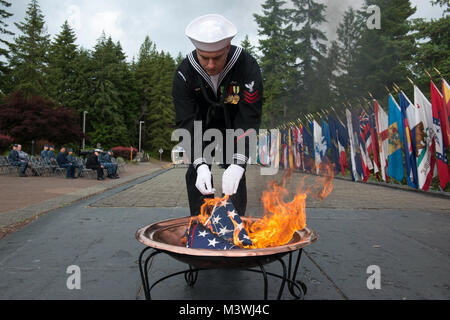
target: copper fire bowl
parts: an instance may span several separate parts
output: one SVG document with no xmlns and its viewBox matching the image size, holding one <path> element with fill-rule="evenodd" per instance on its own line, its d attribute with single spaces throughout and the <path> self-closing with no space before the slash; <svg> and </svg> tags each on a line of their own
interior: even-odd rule
<svg viewBox="0 0 450 320">
<path fill-rule="evenodd" d="M 290 252 L 294 252 L 309 245 L 318 239 L 317 233 L 313 230 L 307 227 L 300 231 L 295 232 L 290 242 L 285 245 L 281 246 L 258 249 L 216 250 L 187 248 L 182 243 L 182 239 L 189 225 L 191 217 L 185 217 L 158 222 L 142 228 L 136 232 L 136 239 L 145 245 L 166 253 L 178 260 L 198 268 L 216 269 L 227 268 L 249 268 L 269 263 L 274 261 Z M 257 220 L 257 218 L 253 218 L 241 217 L 244 222 Z"/>
</svg>

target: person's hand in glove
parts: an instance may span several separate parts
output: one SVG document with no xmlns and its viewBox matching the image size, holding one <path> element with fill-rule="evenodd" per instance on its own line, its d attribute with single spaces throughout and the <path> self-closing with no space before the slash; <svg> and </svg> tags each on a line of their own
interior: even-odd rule
<svg viewBox="0 0 450 320">
<path fill-rule="evenodd" d="M 215 189 L 212 188 L 212 182 L 211 184 L 212 178 L 211 173 L 208 166 L 204 164 L 197 168 L 197 178 L 195 186 L 196 186 L 198 190 L 203 194 L 201 195 L 210 195 L 215 193 Z"/>
<path fill-rule="evenodd" d="M 225 195 L 233 195 L 237 193 L 237 190 L 241 179 L 245 171 L 245 169 L 240 166 L 233 164 L 232 163 L 225 171 L 222 178 L 222 190 Z"/>
</svg>

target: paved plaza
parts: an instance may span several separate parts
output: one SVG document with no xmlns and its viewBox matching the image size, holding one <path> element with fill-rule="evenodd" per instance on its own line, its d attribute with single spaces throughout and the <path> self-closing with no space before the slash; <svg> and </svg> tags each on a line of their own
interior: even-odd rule
<svg viewBox="0 0 450 320">
<path fill-rule="evenodd" d="M 323 201 L 307 198 L 307 224 L 319 234 L 319 240 L 305 249 L 297 276 L 308 286 L 306 300 L 325 299 L 450 299 L 450 197 L 376 185 L 358 183 L 336 178 L 333 182 L 334 188 L 329 197 Z M 137 262 L 138 254 L 145 247 L 134 238 L 136 230 L 157 221 L 189 215 L 184 177 L 187 168 L 154 168 L 134 177 L 127 182 L 69 201 L 64 205 L 48 210 L 38 218 L 0 240 L 0 299 L 144 299 Z M 201 272 L 194 287 L 189 287 L 182 276 L 172 278 L 153 288 L 152 299 L 195 299 L 261 299 L 263 286 L 260 275 L 241 271 L 210 270 Z M 281 181 L 284 171 L 274 176 L 261 176 L 259 167 L 251 166 L 247 172 L 248 203 L 246 216 L 258 216 L 262 214 L 261 196 L 271 180 Z M 158 255 L 151 264 L 150 277 L 156 280 L 168 274 L 183 270 L 186 266 L 166 255 Z M 67 286 L 67 268 L 74 265 L 81 269 L 81 289 L 69 290 Z M 313 186 L 319 177 L 294 173 L 287 186 L 293 193 L 301 181 L 306 186 Z M 381 281 L 380 289 L 368 290 L 369 266 L 379 266 Z M 280 283 L 277 279 L 269 279 L 269 298 L 274 300 Z M 217 166 L 213 170 L 217 197 L 221 192 L 221 170 Z M 268 271 L 279 273 L 279 265 L 275 263 L 268 265 Z M 282 298 L 293 299 L 286 289 Z"/>
</svg>

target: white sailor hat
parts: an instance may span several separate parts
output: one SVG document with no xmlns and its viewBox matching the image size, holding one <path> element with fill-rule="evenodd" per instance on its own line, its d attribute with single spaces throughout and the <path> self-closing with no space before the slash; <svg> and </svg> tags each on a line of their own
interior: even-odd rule
<svg viewBox="0 0 450 320">
<path fill-rule="evenodd" d="M 197 49 L 208 52 L 213 52 L 218 51 L 226 47 L 237 34 L 237 28 L 228 20 L 222 16 L 217 14 L 209 14 L 197 18 L 188 25 L 185 31 L 186 35 L 192 42 Z"/>
</svg>

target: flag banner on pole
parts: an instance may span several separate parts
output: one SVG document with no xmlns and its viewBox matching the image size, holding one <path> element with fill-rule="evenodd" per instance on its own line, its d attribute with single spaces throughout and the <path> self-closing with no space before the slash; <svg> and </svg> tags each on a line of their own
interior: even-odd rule
<svg viewBox="0 0 450 320">
<path fill-rule="evenodd" d="M 289 149 L 288 147 L 289 161 L 289 167 L 293 169 L 294 169 L 294 149 L 293 151 L 294 143 L 292 137 L 293 130 L 291 129 L 293 128 L 288 128 L 288 143 Z"/>
<path fill-rule="evenodd" d="M 322 129 L 318 123 L 314 120 L 313 125 L 314 123 L 314 144 L 315 158 L 315 162 L 316 174 L 319 174 L 320 170 L 320 165 L 322 161 L 322 156 L 324 152 L 324 148 L 322 138 Z"/>
<path fill-rule="evenodd" d="M 278 130 L 271 130 L 270 147 L 270 163 L 271 167 L 279 169 L 280 157 L 280 145 L 279 141 L 280 137 L 280 131 Z"/>
<path fill-rule="evenodd" d="M 288 130 L 284 129 L 282 130 L 281 131 L 281 137 L 282 145 L 281 143 L 282 149 L 281 156 L 282 161 L 282 165 L 284 169 L 288 169 L 288 161 L 289 163 L 288 156 L 288 146 L 287 131 Z"/>
<path fill-rule="evenodd" d="M 400 182 L 402 181 L 404 177 L 403 154 L 402 150 L 403 138 L 403 122 L 402 117 L 401 110 L 399 106 L 392 95 L 390 93 L 389 98 L 389 112 L 388 116 L 389 122 L 389 146 L 388 150 L 389 154 L 388 159 L 389 166 L 388 167 L 388 175 L 393 178 Z"/>
<path fill-rule="evenodd" d="M 431 104 L 416 85 L 414 87 L 414 101 L 416 108 L 416 114 L 415 115 L 418 123 L 415 128 L 416 134 L 416 145 L 417 151 L 416 158 L 417 160 L 419 189 L 426 191 L 428 191 L 434 174 L 435 163 L 434 148 L 435 150 L 434 139 L 435 134 L 434 130 Z"/>
<path fill-rule="evenodd" d="M 360 135 L 359 139 L 361 154 L 364 177 L 363 181 L 366 183 L 370 176 L 370 170 L 373 170 L 372 162 L 370 158 L 369 153 L 370 146 L 372 141 L 370 135 L 370 123 L 368 114 L 362 109 L 359 119 L 359 123 Z"/>
<path fill-rule="evenodd" d="M 340 166 L 342 175 L 345 176 L 345 169 L 349 169 L 349 163 L 347 157 L 346 151 L 348 147 L 349 143 L 349 141 L 348 130 L 343 122 L 338 118 L 336 124 L 337 124 L 338 136 L 339 161 Z"/>
<path fill-rule="evenodd" d="M 259 163 L 263 166 L 267 166 L 266 157 L 266 156 L 268 152 L 267 139 L 267 135 L 264 134 L 259 136 L 259 155 L 258 153 Z"/>
<path fill-rule="evenodd" d="M 314 148 L 314 140 L 313 136 L 307 128 L 308 127 L 304 126 L 302 131 L 303 135 L 303 152 L 304 168 L 306 172 L 312 172 L 314 167 L 313 159 L 312 155 Z"/>
<path fill-rule="evenodd" d="M 432 109 L 433 123 L 435 135 L 435 147 L 437 162 L 438 171 L 440 183 L 441 188 L 444 189 L 450 180 L 450 176 L 447 156 L 445 152 L 444 140 L 443 135 L 443 129 L 441 125 L 441 115 L 443 112 L 444 106 L 443 101 L 443 97 L 433 82 L 431 80 L 431 97 Z"/>
<path fill-rule="evenodd" d="M 410 187 L 418 189 L 417 165 L 416 158 L 415 131 L 415 127 L 416 123 L 415 118 L 414 106 L 402 91 L 399 95 L 400 106 L 402 115 L 403 123 L 403 145 L 405 158 L 405 162 L 407 182 Z"/>
<path fill-rule="evenodd" d="M 293 131 L 294 133 L 294 155 L 295 169 L 298 170 L 302 170 L 302 154 L 301 150 L 302 148 L 302 144 L 301 140 L 302 138 L 300 128 L 301 125 L 297 126 L 299 127 L 294 127 Z"/>
<path fill-rule="evenodd" d="M 442 116 L 441 114 L 441 122 L 444 123 L 445 121 L 445 117 L 447 117 L 446 128 L 447 139 L 446 144 L 446 148 L 450 148 L 450 87 L 446 80 L 442 79 L 442 90 L 444 102 L 444 111 Z"/>
<path fill-rule="evenodd" d="M 357 132 L 355 137 L 355 131 L 353 130 L 352 117 L 352 113 L 347 108 L 346 110 L 347 126 L 348 130 L 348 134 L 350 143 L 350 147 L 351 155 L 350 154 L 351 162 L 351 166 L 352 178 L 354 181 L 358 181 L 362 179 L 359 173 L 361 171 L 357 169 L 358 163 L 359 161 L 359 165 L 361 168 L 361 160 L 357 161 Z M 362 172 L 362 167 L 361 170 Z"/>
<path fill-rule="evenodd" d="M 359 117 L 355 112 L 351 111 L 352 121 L 353 133 L 355 141 L 355 157 L 356 169 L 361 179 L 366 182 L 369 174 L 367 169 L 367 165 L 365 162 L 364 152 L 365 148 L 365 144 L 362 138 L 360 128 L 360 121 Z"/>
<path fill-rule="evenodd" d="M 330 137 L 330 138 L 331 160 L 335 167 L 335 174 L 337 174 L 341 171 L 341 167 L 339 159 L 338 137 L 338 133 L 336 121 L 331 115 L 328 115 L 328 121 Z"/>
<path fill-rule="evenodd" d="M 326 148 L 324 157 L 322 160 L 327 159 L 325 160 L 327 163 L 329 162 L 328 157 L 329 151 L 331 147 L 330 129 L 328 124 L 327 123 L 323 118 L 322 121 L 322 135 L 324 143 Z"/>
<path fill-rule="evenodd" d="M 378 173 L 380 172 L 379 149 L 378 136 L 376 128 L 376 117 L 374 112 L 373 109 L 370 113 L 369 117 L 370 125 L 370 134 L 372 142 L 371 145 L 371 150 L 369 151 L 372 155 L 373 159 L 374 173 L 379 181 L 379 177 Z"/>
<path fill-rule="evenodd" d="M 376 124 L 378 135 L 379 150 L 380 164 L 382 176 L 383 181 L 388 182 L 387 170 L 388 164 L 388 158 L 389 140 L 388 142 L 389 134 L 389 127 L 388 116 L 379 104 L 377 100 L 373 100 L 376 119 Z"/>
</svg>

